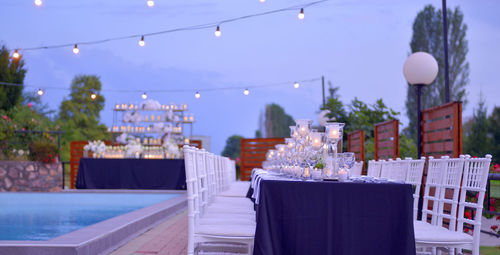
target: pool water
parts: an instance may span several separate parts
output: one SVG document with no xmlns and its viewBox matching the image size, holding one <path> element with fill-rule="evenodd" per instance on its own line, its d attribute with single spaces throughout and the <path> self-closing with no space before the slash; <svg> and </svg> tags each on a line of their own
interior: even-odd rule
<svg viewBox="0 0 500 255">
<path fill-rule="evenodd" d="M 123 214 L 161 202 L 179 195 L 176 194 L 123 193 L 0 193 L 0 240 L 48 240 L 108 219 Z"/>
</svg>

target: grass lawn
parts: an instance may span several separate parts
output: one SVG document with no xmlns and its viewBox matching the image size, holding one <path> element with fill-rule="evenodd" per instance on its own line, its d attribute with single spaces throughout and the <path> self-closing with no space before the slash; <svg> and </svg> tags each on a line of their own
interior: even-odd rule
<svg viewBox="0 0 500 255">
<path fill-rule="evenodd" d="M 480 254 L 483 255 L 496 255 L 500 254 L 500 249 L 497 247 L 486 247 L 482 246 L 481 248 L 480 246 Z"/>
</svg>

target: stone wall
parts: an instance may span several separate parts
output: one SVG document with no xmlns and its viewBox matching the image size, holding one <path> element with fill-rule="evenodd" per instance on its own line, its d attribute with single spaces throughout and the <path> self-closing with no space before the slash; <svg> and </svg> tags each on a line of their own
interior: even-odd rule
<svg viewBox="0 0 500 255">
<path fill-rule="evenodd" d="M 62 190 L 62 165 L 59 163 L 44 164 L 44 163 L 29 161 L 0 161 L 0 191 L 47 191 L 56 192 Z"/>
</svg>

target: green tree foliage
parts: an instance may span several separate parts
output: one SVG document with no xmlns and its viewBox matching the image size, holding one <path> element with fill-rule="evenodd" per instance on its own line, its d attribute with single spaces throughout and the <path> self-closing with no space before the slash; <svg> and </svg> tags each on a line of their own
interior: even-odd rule
<svg viewBox="0 0 500 255">
<path fill-rule="evenodd" d="M 489 118 L 488 117 L 489 135 L 490 140 L 491 138 L 492 144 L 490 154 L 492 154 L 494 162 L 500 163 L 500 107 L 496 106 L 493 110 Z"/>
<path fill-rule="evenodd" d="M 235 159 L 240 157 L 240 142 L 243 137 L 239 135 L 232 135 L 226 140 L 226 144 L 224 149 L 221 154 L 223 156 L 225 156 L 230 158 Z"/>
<path fill-rule="evenodd" d="M 290 133 L 290 129 L 289 126 L 291 126 L 295 123 L 293 119 L 290 115 L 286 114 L 283 108 L 275 103 L 266 105 L 264 125 L 265 127 L 265 137 L 288 137 Z"/>
<path fill-rule="evenodd" d="M 333 87 L 332 83 L 330 81 L 328 82 L 329 88 L 329 94 L 327 97 L 326 103 L 324 107 L 323 108 L 323 104 L 320 108 L 322 110 L 329 110 L 328 118 L 336 122 L 346 122 L 348 117 L 348 114 L 347 114 L 343 103 L 340 99 L 340 95 L 338 93 L 339 87 Z"/>
<path fill-rule="evenodd" d="M 4 45 L 0 49 L 0 81 L 10 83 L 23 84 L 26 72 L 26 69 L 24 69 L 24 61 L 21 56 L 20 58 L 16 59 L 11 58 L 9 51 Z M 0 85 L 0 110 L 8 111 L 9 110 L 22 101 L 22 96 L 23 86 L 18 86 Z"/>
<path fill-rule="evenodd" d="M 438 62 L 439 70 L 436 80 L 428 86 L 422 89 L 422 107 L 424 109 L 443 104 L 445 103 L 444 52 L 442 14 L 441 10 L 437 10 L 431 5 L 427 5 L 424 9 L 417 14 L 413 24 L 413 35 L 410 43 L 411 53 L 422 51 L 427 52 L 434 56 Z M 469 82 L 469 64 L 466 59 L 468 51 L 468 42 L 466 38 L 467 26 L 464 22 L 464 15 L 458 6 L 453 10 L 447 9 L 448 26 L 449 72 L 450 98 L 453 101 L 462 101 L 466 104 L 466 87 Z M 410 121 L 408 130 L 412 138 L 416 141 L 416 121 L 417 117 L 416 102 L 416 89 L 408 84 L 406 103 L 406 107 L 407 115 Z"/>
<path fill-rule="evenodd" d="M 106 131 L 106 126 L 100 123 L 100 113 L 103 109 L 105 100 L 103 96 L 99 94 L 102 86 L 98 76 L 92 75 L 78 75 L 72 80 L 71 87 L 70 98 L 63 100 L 60 106 L 59 117 L 59 121 L 65 134 L 63 136 L 64 160 L 67 160 L 69 156 L 69 142 L 76 140 L 102 140 L 109 139 L 109 135 Z M 95 93 L 99 96 L 93 101 L 90 97 L 91 93 Z"/>
<path fill-rule="evenodd" d="M 465 134 L 464 148 L 466 153 L 475 156 L 483 156 L 490 153 L 493 147 L 492 140 L 488 135 L 489 125 L 487 115 L 487 107 L 486 109 L 484 98 L 481 96 L 478 106 L 474 110 L 473 118 L 471 123 L 470 128 Z"/>
</svg>

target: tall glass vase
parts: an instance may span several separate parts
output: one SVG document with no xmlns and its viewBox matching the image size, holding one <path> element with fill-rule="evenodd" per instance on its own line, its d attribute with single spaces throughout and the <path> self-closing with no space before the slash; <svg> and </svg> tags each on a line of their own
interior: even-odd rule
<svg viewBox="0 0 500 255">
<path fill-rule="evenodd" d="M 328 153 L 332 160 L 333 174 L 336 177 L 339 169 L 338 158 L 338 152 L 337 147 L 338 143 L 343 137 L 343 129 L 345 125 L 346 124 L 342 123 L 333 122 L 331 123 L 326 123 L 325 128 L 325 135 L 327 140 L 328 148 Z"/>
</svg>

